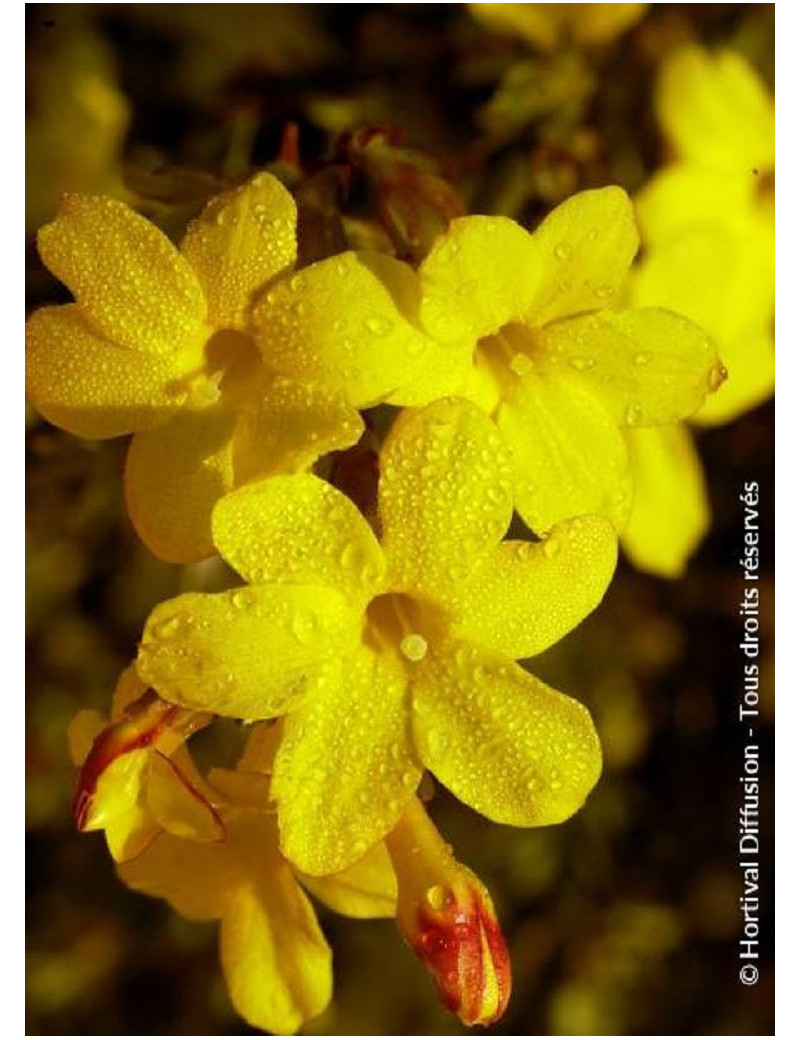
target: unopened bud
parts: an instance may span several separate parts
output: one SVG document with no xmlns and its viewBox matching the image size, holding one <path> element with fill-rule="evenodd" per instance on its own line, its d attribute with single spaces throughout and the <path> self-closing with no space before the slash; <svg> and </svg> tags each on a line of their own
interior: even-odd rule
<svg viewBox="0 0 800 1040">
<path fill-rule="evenodd" d="M 488 1025 L 497 1021 L 505 1011 L 511 991 L 511 972 L 509 955 L 488 891 L 475 874 L 456 860 L 427 815 L 421 803 L 414 799 L 386 841 L 398 879 L 398 926 L 404 938 L 434 977 L 442 1004 L 466 1025 Z"/>
</svg>

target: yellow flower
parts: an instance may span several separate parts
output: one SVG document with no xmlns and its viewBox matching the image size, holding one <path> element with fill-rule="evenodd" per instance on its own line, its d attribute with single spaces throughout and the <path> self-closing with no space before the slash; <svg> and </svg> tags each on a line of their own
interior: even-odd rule
<svg viewBox="0 0 800 1040">
<path fill-rule="evenodd" d="M 117 857 L 119 876 L 133 889 L 168 900 L 179 913 L 192 920 L 221 920 L 220 957 L 231 999 L 238 1012 L 255 1027 L 286 1035 L 323 1011 L 330 999 L 332 984 L 331 955 L 311 905 L 297 878 L 330 908 L 352 917 L 388 917 L 396 912 L 396 881 L 385 847 L 377 846 L 340 876 L 308 879 L 294 873 L 279 853 L 276 821 L 269 797 L 269 775 L 277 739 L 276 728 L 256 727 L 235 770 L 213 769 L 206 780 L 198 774 L 185 750 L 169 759 L 160 750 L 167 727 L 161 726 L 156 743 L 137 749 L 136 738 L 146 741 L 152 732 L 153 711 L 181 713 L 180 709 L 150 701 L 127 709 L 132 714 L 106 729 L 85 760 L 95 778 L 90 829 L 104 828 L 112 851 L 123 820 L 139 819 L 138 833 L 147 832 L 147 840 L 127 847 L 127 856 Z M 76 755 L 92 729 L 88 713 L 81 713 L 71 728 Z M 200 810 L 185 811 L 190 797 L 217 821 L 213 834 L 187 825 L 200 819 Z M 130 671 L 123 676 L 116 696 L 137 694 L 142 685 Z M 143 783 L 142 755 L 152 764 L 162 759 L 170 764 L 159 768 L 157 792 L 152 775 Z M 79 789 L 86 792 L 86 764 Z M 102 754 L 113 743 L 113 757 Z"/>
<path fill-rule="evenodd" d="M 27 323 L 27 393 L 46 419 L 82 437 L 101 438 L 135 433 L 127 459 L 125 482 L 129 511 L 138 533 L 155 554 L 171 562 L 188 562 L 213 553 L 209 520 L 214 503 L 233 487 L 264 475 L 307 469 L 322 453 L 354 443 L 362 429 L 359 417 L 341 396 L 295 375 L 290 359 L 273 366 L 270 340 L 251 335 L 250 314 L 254 302 L 276 278 L 302 279 L 290 273 L 296 258 L 294 199 L 273 176 L 260 172 L 247 183 L 211 201 L 177 249 L 152 224 L 120 202 L 106 197 L 66 195 L 59 216 L 39 232 L 39 250 L 46 265 L 72 290 L 76 303 L 40 309 Z"/>
<path fill-rule="evenodd" d="M 412 799 L 394 829 L 387 838 L 387 847 L 397 874 L 398 888 L 397 920 L 401 933 L 409 945 L 427 966 L 435 980 L 443 1005 L 467 1025 L 491 1025 L 503 1016 L 511 991 L 511 967 L 509 955 L 488 890 L 474 874 L 456 860 L 417 799 Z"/>
<path fill-rule="evenodd" d="M 349 499 L 312 475 L 278 477 L 237 490 L 218 504 L 213 520 L 215 542 L 222 555 L 252 586 L 216 595 L 186 594 L 156 608 L 148 620 L 137 663 L 139 674 L 170 702 L 244 719 L 288 715 L 271 788 L 278 804 L 282 852 L 302 869 L 317 875 L 344 868 L 390 831 L 416 790 L 424 766 L 463 800 L 493 820 L 522 827 L 563 821 L 579 808 L 600 774 L 600 749 L 590 717 L 582 705 L 551 689 L 512 662 L 541 652 L 580 622 L 600 602 L 616 563 L 616 537 L 605 519 L 585 516 L 560 523 L 543 543 L 501 542 L 512 516 L 509 458 L 491 421 L 475 404 L 446 398 L 427 407 L 401 413 L 382 448 L 379 496 L 381 543 Z"/>
<path fill-rule="evenodd" d="M 469 9 L 477 19 L 492 29 L 520 37 L 535 47 L 547 50 L 553 50 L 562 39 L 570 39 L 579 45 L 605 44 L 611 42 L 638 21 L 643 15 L 648 5 L 642 3 L 469 3 Z"/>
<path fill-rule="evenodd" d="M 637 213 L 647 254 L 631 280 L 630 299 L 636 305 L 670 307 L 702 325 L 714 337 L 730 378 L 692 419 L 705 426 L 730 421 L 769 397 L 774 385 L 774 106 L 768 92 L 744 59 L 730 50 L 711 55 L 692 45 L 675 51 L 663 65 L 656 88 L 656 112 L 674 159 L 654 177 L 637 199 Z M 666 426 L 658 431 L 630 431 L 630 446 L 636 486 L 635 508 L 623 537 L 626 550 L 637 565 L 665 576 L 678 576 L 708 526 L 708 510 L 701 468 L 688 432 Z"/>
<path fill-rule="evenodd" d="M 72 760 L 81 767 L 74 806 L 75 824 L 80 831 L 104 830 L 111 855 L 118 862 L 138 856 L 162 829 L 198 841 L 216 841 L 224 836 L 224 825 L 212 806 L 208 792 L 183 745 L 190 734 L 208 724 L 212 716 L 185 711 L 159 699 L 130 668 L 123 672 L 115 691 L 110 722 L 93 709 L 79 712 L 70 724 L 69 737 Z"/>
<path fill-rule="evenodd" d="M 291 359 L 298 372 L 349 394 L 358 407 L 382 398 L 394 404 L 419 405 L 453 393 L 471 397 L 489 412 L 514 456 L 514 505 L 530 528 L 542 534 L 564 518 L 590 513 L 606 515 L 622 530 L 631 506 L 631 480 L 622 428 L 671 423 L 694 412 L 725 376 L 706 333 L 683 317 L 658 308 L 612 310 L 639 243 L 631 203 L 622 189 L 612 187 L 578 194 L 557 207 L 531 235 L 506 217 L 470 216 L 454 220 L 416 272 L 398 262 L 377 264 L 373 254 L 346 253 L 329 266 L 309 269 L 301 292 L 283 282 L 271 299 L 258 304 L 253 319 L 263 335 L 275 340 L 279 359 Z M 281 318 L 292 305 L 303 311 L 281 337 Z M 380 354 L 358 331 L 370 327 L 381 340 Z M 424 364 L 411 369 L 409 354 Z"/>
</svg>

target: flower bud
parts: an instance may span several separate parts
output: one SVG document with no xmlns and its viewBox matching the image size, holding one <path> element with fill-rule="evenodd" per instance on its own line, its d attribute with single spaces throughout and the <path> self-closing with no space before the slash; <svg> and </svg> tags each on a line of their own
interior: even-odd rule
<svg viewBox="0 0 800 1040">
<path fill-rule="evenodd" d="M 442 1004 L 466 1025 L 488 1025 L 497 1021 L 505 1011 L 511 991 L 511 972 L 509 955 L 488 891 L 476 876 L 454 858 L 419 801 L 414 799 L 386 841 L 398 879 L 398 926 L 405 940 L 433 974 Z"/>
</svg>

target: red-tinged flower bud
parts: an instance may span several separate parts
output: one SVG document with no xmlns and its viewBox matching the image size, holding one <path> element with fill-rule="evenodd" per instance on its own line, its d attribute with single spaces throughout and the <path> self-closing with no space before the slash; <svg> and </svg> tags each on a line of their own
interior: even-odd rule
<svg viewBox="0 0 800 1040">
<path fill-rule="evenodd" d="M 78 830 L 92 829 L 92 807 L 99 779 L 113 762 L 128 753 L 149 748 L 159 751 L 168 758 L 194 732 L 211 722 L 212 715 L 190 711 L 161 700 L 153 690 L 148 690 L 144 695 L 129 705 L 121 717 L 99 733 L 82 765 L 73 806 L 73 816 Z"/>
<path fill-rule="evenodd" d="M 386 842 L 398 877 L 398 926 L 405 940 L 426 965 L 434 977 L 442 1004 L 466 1025 L 488 1025 L 497 1021 L 505 1011 L 511 991 L 511 971 L 509 955 L 488 891 L 472 871 L 457 862 L 427 815 L 421 803 L 415 798 Z"/>
</svg>

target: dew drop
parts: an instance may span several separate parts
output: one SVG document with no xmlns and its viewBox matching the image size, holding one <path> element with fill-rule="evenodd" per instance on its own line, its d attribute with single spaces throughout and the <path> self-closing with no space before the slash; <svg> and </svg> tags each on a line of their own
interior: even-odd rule
<svg viewBox="0 0 800 1040">
<path fill-rule="evenodd" d="M 512 370 L 517 376 L 522 377 L 530 374 L 533 369 L 533 362 L 527 355 L 520 353 L 516 353 L 512 358 L 510 362 L 510 366 Z"/>
<path fill-rule="evenodd" d="M 368 331 L 373 334 L 379 336 L 386 335 L 390 330 L 392 326 L 392 322 L 386 318 L 381 316 L 373 316 L 366 319 L 364 323 Z"/>
<path fill-rule="evenodd" d="M 426 890 L 425 897 L 426 901 L 430 908 L 437 911 L 443 910 L 449 901 L 449 894 L 443 886 L 439 885 L 433 885 Z"/>
<path fill-rule="evenodd" d="M 555 258 L 562 261 L 570 258 L 573 252 L 572 246 L 566 242 L 559 242 L 553 250 Z"/>
<path fill-rule="evenodd" d="M 633 403 L 628 406 L 625 413 L 625 420 L 628 425 L 637 425 L 641 419 L 642 413 L 641 405 Z"/>
<path fill-rule="evenodd" d="M 595 295 L 600 299 L 607 300 L 613 295 L 614 291 L 613 287 L 609 285 L 600 285 L 595 290 Z"/>
<path fill-rule="evenodd" d="M 716 362 L 709 372 L 707 383 L 709 392 L 716 392 L 728 377 L 727 369 L 720 362 Z"/>
<path fill-rule="evenodd" d="M 648 364 L 652 361 L 653 356 L 652 352 L 644 351 L 637 354 L 634 359 L 634 364 L 637 366 L 644 366 Z"/>
<path fill-rule="evenodd" d="M 424 637 L 417 633 L 410 633 L 403 638 L 400 643 L 400 648 L 401 652 L 409 661 L 416 662 L 420 661 L 425 658 L 428 648 L 428 644 Z"/>
</svg>

